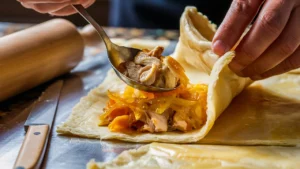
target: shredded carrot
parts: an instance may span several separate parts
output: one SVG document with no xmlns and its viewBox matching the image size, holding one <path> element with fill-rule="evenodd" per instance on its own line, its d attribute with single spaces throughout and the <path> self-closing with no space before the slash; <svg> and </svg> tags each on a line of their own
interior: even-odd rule
<svg viewBox="0 0 300 169">
<path fill-rule="evenodd" d="M 116 117 L 108 126 L 109 130 L 113 132 L 126 132 L 130 131 L 129 116 L 130 115 L 123 115 Z"/>
<path fill-rule="evenodd" d="M 109 100 L 107 104 L 107 107 L 109 107 L 113 106 L 116 102 L 114 100 L 110 99 Z"/>
<path fill-rule="evenodd" d="M 109 120 L 112 120 L 119 116 L 125 115 L 129 115 L 129 113 L 130 109 L 127 107 L 123 106 L 112 110 L 110 114 L 108 116 Z"/>
</svg>

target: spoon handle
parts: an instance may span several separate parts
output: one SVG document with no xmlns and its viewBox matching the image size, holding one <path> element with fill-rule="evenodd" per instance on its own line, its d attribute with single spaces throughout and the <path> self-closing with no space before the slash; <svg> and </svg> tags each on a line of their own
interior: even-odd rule
<svg viewBox="0 0 300 169">
<path fill-rule="evenodd" d="M 109 51 L 112 47 L 112 43 L 107 35 L 103 29 L 89 14 L 82 5 L 72 5 L 75 10 L 88 22 L 92 25 L 93 25 L 96 30 L 98 33 L 102 38 L 105 43 L 106 46 Z"/>
</svg>

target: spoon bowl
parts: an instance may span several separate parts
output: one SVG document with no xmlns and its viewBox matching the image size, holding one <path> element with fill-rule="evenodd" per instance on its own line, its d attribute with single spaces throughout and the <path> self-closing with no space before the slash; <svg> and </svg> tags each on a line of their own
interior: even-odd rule
<svg viewBox="0 0 300 169">
<path fill-rule="evenodd" d="M 128 85 L 134 88 L 145 91 L 152 92 L 164 92 L 171 91 L 177 88 L 180 85 L 178 85 L 174 88 L 163 88 L 152 86 L 145 85 L 129 78 L 123 74 L 117 69 L 121 63 L 128 61 L 132 61 L 138 54 L 142 50 L 128 47 L 120 46 L 119 46 L 111 42 L 111 41 L 103 29 L 88 13 L 82 5 L 73 5 L 73 8 L 89 23 L 95 28 L 97 32 L 103 40 L 107 49 L 108 57 L 111 64 L 118 77 Z"/>
</svg>

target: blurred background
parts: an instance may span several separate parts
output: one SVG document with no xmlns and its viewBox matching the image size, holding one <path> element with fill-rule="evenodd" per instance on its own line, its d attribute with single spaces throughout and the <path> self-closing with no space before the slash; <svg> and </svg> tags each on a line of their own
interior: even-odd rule
<svg viewBox="0 0 300 169">
<path fill-rule="evenodd" d="M 190 5 L 195 6 L 204 14 L 208 16 L 210 20 L 219 25 L 224 17 L 230 5 L 231 0 L 97 0 L 87 11 L 96 19 L 98 23 L 104 26 L 123 27 L 148 28 L 173 29 L 178 29 L 179 25 L 179 19 L 183 11 L 185 6 Z M 41 14 L 29 9 L 25 9 L 17 0 L 1 0 L 0 5 L 0 22 L 34 23 L 39 23 L 54 18 L 48 14 Z M 80 16 L 75 14 L 75 15 L 64 17 L 80 27 L 87 24 Z"/>
</svg>

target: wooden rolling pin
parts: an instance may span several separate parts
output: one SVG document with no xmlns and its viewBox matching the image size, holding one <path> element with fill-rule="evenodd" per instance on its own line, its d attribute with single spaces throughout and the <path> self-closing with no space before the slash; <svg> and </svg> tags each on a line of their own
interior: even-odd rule
<svg viewBox="0 0 300 169">
<path fill-rule="evenodd" d="M 54 19 L 38 25 L 37 25 L 25 30 L 20 31 L 4 37 L 0 38 L 0 101 L 1 101 L 34 87 L 58 76 L 68 72 L 77 65 L 82 58 L 84 49 L 84 42 L 82 37 L 73 24 L 66 20 L 60 19 Z"/>
</svg>

